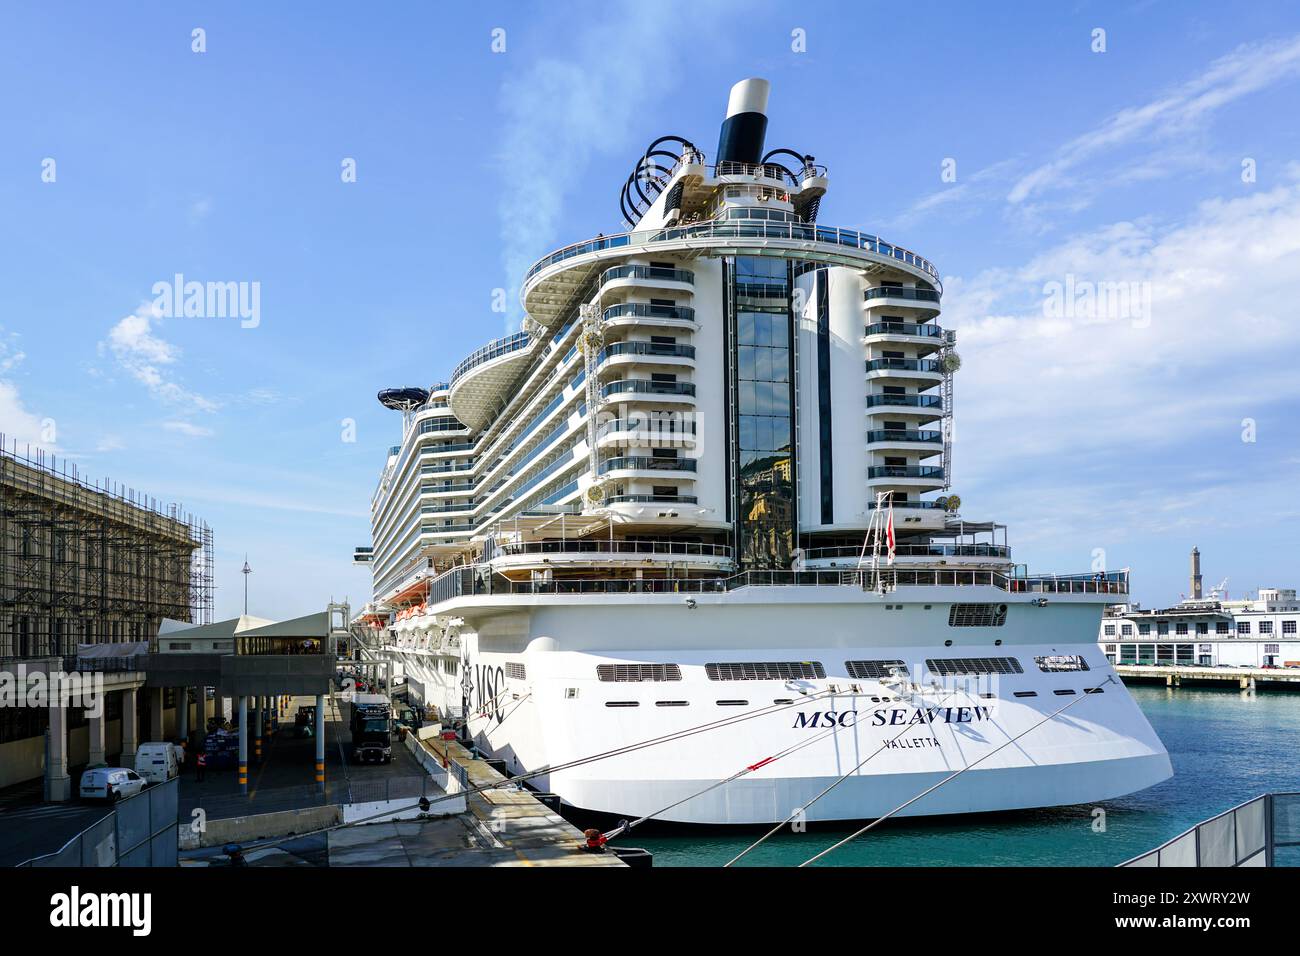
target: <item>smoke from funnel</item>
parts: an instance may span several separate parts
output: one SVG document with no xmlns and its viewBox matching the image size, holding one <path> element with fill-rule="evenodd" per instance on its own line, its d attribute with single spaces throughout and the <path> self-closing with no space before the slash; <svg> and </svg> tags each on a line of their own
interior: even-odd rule
<svg viewBox="0 0 1300 956">
<path fill-rule="evenodd" d="M 760 162 L 764 146 L 767 123 L 766 113 L 770 84 L 766 79 L 750 78 L 737 83 L 731 88 L 726 117 L 721 126 L 717 157 L 717 163 L 732 162 L 755 164 Z"/>
</svg>

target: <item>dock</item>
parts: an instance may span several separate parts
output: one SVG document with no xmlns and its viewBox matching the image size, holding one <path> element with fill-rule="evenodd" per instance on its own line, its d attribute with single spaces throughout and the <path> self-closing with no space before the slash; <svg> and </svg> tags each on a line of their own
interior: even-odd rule
<svg viewBox="0 0 1300 956">
<path fill-rule="evenodd" d="M 1300 668 L 1213 667 L 1189 665 L 1147 665 L 1117 664 L 1114 669 L 1126 683 L 1157 683 L 1172 687 L 1190 684 L 1221 686 L 1234 686 L 1243 690 L 1253 690 L 1261 688 L 1291 690 L 1300 690 Z"/>
</svg>

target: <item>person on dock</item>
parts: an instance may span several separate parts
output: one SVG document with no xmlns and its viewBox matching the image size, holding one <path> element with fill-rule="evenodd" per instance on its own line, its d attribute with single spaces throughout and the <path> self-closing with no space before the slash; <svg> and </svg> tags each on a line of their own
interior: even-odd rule
<svg viewBox="0 0 1300 956">
<path fill-rule="evenodd" d="M 207 758 L 205 751 L 201 750 L 196 753 L 196 782 L 200 782 L 204 781 Z"/>
</svg>

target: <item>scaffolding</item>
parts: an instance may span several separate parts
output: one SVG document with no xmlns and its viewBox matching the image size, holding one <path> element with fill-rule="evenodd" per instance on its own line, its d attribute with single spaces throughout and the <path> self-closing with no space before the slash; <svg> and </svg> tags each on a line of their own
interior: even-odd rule
<svg viewBox="0 0 1300 956">
<path fill-rule="evenodd" d="M 154 641 L 163 618 L 198 624 L 213 622 L 213 542 L 211 528 L 176 504 L 165 505 L 149 496 L 110 480 L 93 482 L 81 476 L 75 466 L 27 445 L 22 453 L 0 433 L 0 658 L 35 659 L 76 655 L 78 644 Z"/>
</svg>

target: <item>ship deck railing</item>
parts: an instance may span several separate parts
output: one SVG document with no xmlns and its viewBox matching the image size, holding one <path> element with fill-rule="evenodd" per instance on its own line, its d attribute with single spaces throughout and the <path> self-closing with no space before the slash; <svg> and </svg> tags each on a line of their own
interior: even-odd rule
<svg viewBox="0 0 1300 956">
<path fill-rule="evenodd" d="M 652 578 L 580 578 L 513 580 L 483 564 L 452 568 L 430 582 L 428 600 L 429 606 L 463 596 L 574 594 L 724 593 L 748 587 L 797 586 L 826 587 L 853 587 L 874 591 L 882 588 L 990 586 L 1014 594 L 1090 594 L 1123 596 L 1128 594 L 1128 571 L 1070 575 L 1020 575 L 980 569 L 876 569 L 790 571 L 784 570 L 748 570 L 729 575 Z"/>
</svg>

